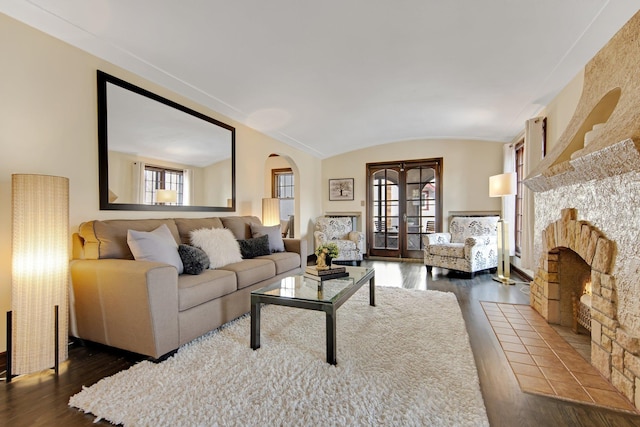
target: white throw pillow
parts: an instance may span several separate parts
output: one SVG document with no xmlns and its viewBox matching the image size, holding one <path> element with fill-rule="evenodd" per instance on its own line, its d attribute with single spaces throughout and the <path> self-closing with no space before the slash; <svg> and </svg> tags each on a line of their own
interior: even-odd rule
<svg viewBox="0 0 640 427">
<path fill-rule="evenodd" d="M 220 228 L 203 228 L 191 231 L 191 244 L 200 248 L 206 252 L 210 260 L 210 269 L 218 268 L 233 263 L 242 261 L 242 258 L 239 245 L 230 229 Z"/>
<path fill-rule="evenodd" d="M 175 266 L 179 274 L 183 274 L 183 265 L 178 250 L 178 245 L 166 224 L 163 224 L 151 232 L 147 232 L 132 230 L 128 230 L 127 235 L 127 242 L 132 253 L 135 259 L 149 261 L 160 262 Z"/>
<path fill-rule="evenodd" d="M 251 223 L 250 225 L 253 238 L 260 237 L 266 235 L 268 236 L 269 243 L 269 247 L 271 252 L 285 252 L 284 243 L 282 237 L 281 225 L 268 226 L 264 226 L 260 224 L 255 223 Z"/>
</svg>

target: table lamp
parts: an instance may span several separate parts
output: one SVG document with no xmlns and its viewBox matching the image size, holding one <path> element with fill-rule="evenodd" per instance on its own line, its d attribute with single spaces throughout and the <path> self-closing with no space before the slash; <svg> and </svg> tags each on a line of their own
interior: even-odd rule
<svg viewBox="0 0 640 427">
<path fill-rule="evenodd" d="M 177 203 L 177 190 L 161 189 L 156 189 L 156 202 L 159 204 L 166 204 Z"/>
</svg>

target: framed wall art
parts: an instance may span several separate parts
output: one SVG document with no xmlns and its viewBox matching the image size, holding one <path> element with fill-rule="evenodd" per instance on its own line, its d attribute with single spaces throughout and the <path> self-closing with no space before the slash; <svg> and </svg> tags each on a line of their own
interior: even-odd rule
<svg viewBox="0 0 640 427">
<path fill-rule="evenodd" d="M 354 178 L 342 178 L 340 179 L 329 179 L 329 201 L 339 201 L 354 200 Z"/>
</svg>

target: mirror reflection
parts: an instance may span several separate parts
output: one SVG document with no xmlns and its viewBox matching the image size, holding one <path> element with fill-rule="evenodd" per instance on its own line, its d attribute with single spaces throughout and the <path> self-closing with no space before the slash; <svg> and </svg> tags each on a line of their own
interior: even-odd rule
<svg viewBox="0 0 640 427">
<path fill-rule="evenodd" d="M 131 84 L 99 71 L 98 80 L 100 166 L 100 193 L 101 209 L 153 210 L 198 210 L 233 211 L 235 203 L 235 164 L 234 159 L 235 129 L 230 126 Z"/>
</svg>

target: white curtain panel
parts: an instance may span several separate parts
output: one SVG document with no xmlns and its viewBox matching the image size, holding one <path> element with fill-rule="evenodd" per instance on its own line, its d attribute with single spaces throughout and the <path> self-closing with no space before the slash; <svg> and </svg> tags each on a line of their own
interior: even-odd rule
<svg viewBox="0 0 640 427">
<path fill-rule="evenodd" d="M 521 249 L 521 265 L 523 268 L 535 271 L 536 261 L 534 251 L 534 232 L 535 228 L 534 197 L 534 193 L 525 184 L 523 192 L 523 223 Z M 543 143 L 544 139 L 543 128 L 543 117 L 537 117 L 526 121 L 525 125 L 524 160 L 524 175 L 526 178 L 533 167 L 543 158 Z"/>
<path fill-rule="evenodd" d="M 145 163 L 140 161 L 136 162 L 133 162 L 132 167 L 133 196 L 136 204 L 144 204 L 145 176 L 144 177 L 145 169 Z"/>
<path fill-rule="evenodd" d="M 502 216 L 505 221 L 507 221 L 508 226 L 509 246 L 509 256 L 515 256 L 515 195 L 502 196 Z M 510 173 L 515 172 L 515 146 L 512 144 L 505 144 L 503 148 L 504 152 L 503 157 L 503 173 Z"/>
<path fill-rule="evenodd" d="M 189 169 L 183 169 L 183 206 L 190 206 L 192 198 L 193 190 L 192 186 L 193 184 L 193 178 L 192 180 L 193 172 Z"/>
</svg>

